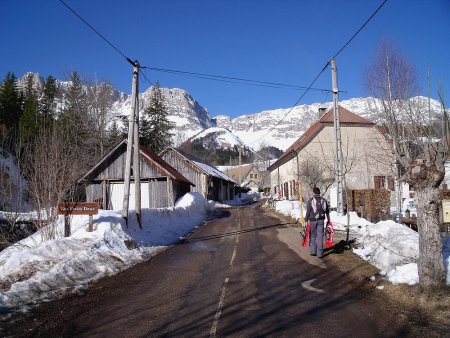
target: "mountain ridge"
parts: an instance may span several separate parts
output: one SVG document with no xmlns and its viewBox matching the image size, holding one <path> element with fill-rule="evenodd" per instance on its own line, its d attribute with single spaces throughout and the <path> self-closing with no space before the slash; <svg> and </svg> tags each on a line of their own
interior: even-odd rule
<svg viewBox="0 0 450 338">
<path fill-rule="evenodd" d="M 289 108 L 283 108 L 268 110 L 250 114 L 246 114 L 233 118 L 223 114 L 211 117 L 209 111 L 204 107 L 184 89 L 176 88 L 161 88 L 168 110 L 168 119 L 174 123 L 176 128 L 173 141 L 176 146 L 211 128 L 222 128 L 228 130 L 234 138 L 241 141 L 244 145 L 256 150 L 266 146 L 273 146 L 285 150 L 308 129 L 310 125 L 318 119 L 318 110 L 323 107 L 328 109 L 332 108 L 332 102 L 305 104 Z M 341 106 L 363 117 L 375 122 L 379 122 L 375 107 L 381 103 L 373 97 L 366 98 L 353 98 L 338 102 Z M 116 116 L 128 116 L 131 108 L 131 96 L 114 88 L 112 113 Z M 152 87 L 148 87 L 144 92 L 139 93 L 139 110 L 141 114 L 150 100 Z M 37 90 L 42 90 L 44 81 L 38 73 L 31 73 L 33 77 L 33 85 Z M 435 114 L 440 111 L 440 103 L 431 98 L 431 111 Z M 428 98 L 418 96 L 418 100 L 428 111 Z M 56 80 L 60 88 L 67 88 L 70 81 Z M 24 86 L 27 73 L 17 81 L 20 87 Z"/>
</svg>

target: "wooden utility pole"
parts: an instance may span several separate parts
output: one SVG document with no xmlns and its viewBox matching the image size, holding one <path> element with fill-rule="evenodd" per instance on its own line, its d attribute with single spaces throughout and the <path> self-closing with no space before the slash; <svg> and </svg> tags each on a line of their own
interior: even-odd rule
<svg viewBox="0 0 450 338">
<path fill-rule="evenodd" d="M 338 101 L 338 88 L 337 73 L 336 60 L 332 58 L 331 62 L 332 70 L 332 80 L 333 102 L 333 111 L 335 135 L 335 179 L 337 187 L 337 210 L 338 214 L 343 215 L 343 192 L 342 157 L 342 152 L 341 135 L 339 118 Z"/>
<path fill-rule="evenodd" d="M 241 144 L 239 144 L 239 171 L 238 169 L 239 177 L 239 195 L 237 196 L 241 197 L 241 183 L 242 185 L 241 178 L 242 180 L 241 175 Z"/>
<path fill-rule="evenodd" d="M 135 186 L 135 210 L 139 226 L 142 228 L 141 209 L 141 193 L 140 170 L 140 156 L 139 133 L 139 101 L 138 96 L 139 90 L 139 82 L 137 77 L 136 85 L 135 94 L 136 103 L 135 101 L 135 113 L 134 130 L 133 134 L 134 138 L 133 157 L 133 174 Z"/>
<path fill-rule="evenodd" d="M 125 168 L 124 179 L 125 177 L 124 190 L 123 209 L 122 214 L 126 221 L 127 226 L 128 224 L 129 201 L 130 191 L 131 173 L 132 161 L 134 134 L 137 134 L 137 138 L 139 137 L 138 132 L 138 125 L 135 125 L 137 120 L 139 106 L 138 101 L 138 86 L 139 70 L 140 66 L 137 60 L 134 63 L 132 86 L 132 91 L 131 108 L 129 120 L 127 147 Z M 139 160 L 139 146 L 135 151 L 138 159 L 137 163 L 137 167 L 140 167 Z M 136 186 L 136 172 L 134 172 L 135 182 L 135 191 L 140 189 L 140 185 Z M 136 163 L 135 161 L 133 168 L 136 171 Z M 140 212 L 140 197 L 139 199 L 139 214 Z"/>
</svg>

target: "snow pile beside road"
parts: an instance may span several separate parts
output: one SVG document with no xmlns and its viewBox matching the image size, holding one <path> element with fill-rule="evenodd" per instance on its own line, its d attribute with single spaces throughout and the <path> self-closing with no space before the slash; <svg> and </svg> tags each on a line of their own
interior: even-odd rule
<svg viewBox="0 0 450 338">
<path fill-rule="evenodd" d="M 31 305 L 47 300 L 55 299 L 69 292 L 76 292 L 86 287 L 88 283 L 107 276 L 119 273 L 129 267 L 145 260 L 160 251 L 166 246 L 177 242 L 179 238 L 189 232 L 208 218 L 212 210 L 208 202 L 199 193 L 188 193 L 173 208 L 157 209 L 142 209 L 143 229 L 139 228 L 135 216 L 130 215 L 128 229 L 120 212 L 100 210 L 98 215 L 94 216 L 94 232 L 88 232 L 88 216 L 72 216 L 71 223 L 72 236 L 66 238 L 62 237 L 50 240 L 44 240 L 43 232 L 48 229 L 44 229 L 0 252 L 0 314 L 20 310 L 24 311 Z M 64 224 L 62 216 L 54 226 L 57 234 L 64 234 Z"/>
<path fill-rule="evenodd" d="M 275 210 L 281 213 L 286 216 L 288 216 L 294 219 L 295 219 L 297 223 L 300 219 L 301 211 L 299 201 L 280 200 L 282 201 L 277 201 L 275 205 Z M 304 203 L 302 206 L 303 216 L 306 214 L 306 207 Z"/>
<path fill-rule="evenodd" d="M 390 221 L 382 221 L 375 224 L 370 224 L 361 229 L 360 236 L 355 240 L 359 248 L 354 250 L 355 253 L 381 270 L 383 274 L 391 270 L 397 266 L 417 262 L 419 255 L 419 238 L 418 233 L 403 225 Z"/>
<path fill-rule="evenodd" d="M 235 206 L 244 205 L 250 203 L 250 202 L 258 200 L 264 197 L 264 194 L 255 190 L 250 190 L 249 192 L 245 193 L 238 194 L 233 198 L 235 199 L 224 201 L 223 203 L 213 202 L 215 207 L 220 208 L 230 208 L 231 206 Z"/>
</svg>

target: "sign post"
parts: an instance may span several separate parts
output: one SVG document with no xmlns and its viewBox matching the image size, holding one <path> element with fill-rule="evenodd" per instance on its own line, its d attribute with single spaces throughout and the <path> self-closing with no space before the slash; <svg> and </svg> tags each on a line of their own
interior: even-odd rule
<svg viewBox="0 0 450 338">
<path fill-rule="evenodd" d="M 89 215 L 89 224 L 88 231 L 91 232 L 93 231 L 93 215 L 98 214 L 99 204 L 96 202 L 63 202 L 58 204 L 58 215 L 64 215 L 65 233 L 65 237 L 70 237 L 70 216 L 75 215 Z"/>
</svg>

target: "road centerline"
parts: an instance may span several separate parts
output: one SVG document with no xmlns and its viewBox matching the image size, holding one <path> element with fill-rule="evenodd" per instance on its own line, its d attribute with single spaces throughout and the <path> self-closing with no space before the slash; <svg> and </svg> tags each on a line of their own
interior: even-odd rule
<svg viewBox="0 0 450 338">
<path fill-rule="evenodd" d="M 214 321 L 210 331 L 210 337 L 215 337 L 217 333 L 217 329 L 220 317 L 222 312 L 225 296 L 227 284 L 229 282 L 229 278 L 227 277 L 224 282 L 221 292 L 217 309 L 214 319 Z"/>
</svg>

